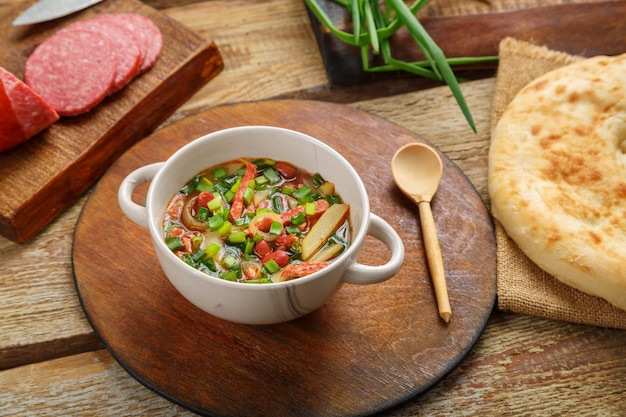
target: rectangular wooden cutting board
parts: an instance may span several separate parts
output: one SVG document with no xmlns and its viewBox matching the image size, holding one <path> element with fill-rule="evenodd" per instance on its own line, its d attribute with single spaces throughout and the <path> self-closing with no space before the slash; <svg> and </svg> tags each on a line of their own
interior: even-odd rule
<svg viewBox="0 0 626 417">
<path fill-rule="evenodd" d="M 426 18 L 419 20 L 447 57 L 480 56 L 497 55 L 499 42 L 506 37 L 512 37 L 575 55 L 590 56 L 603 54 L 614 55 L 626 52 L 626 0 L 606 0 L 586 3 L 552 4 L 548 1 L 541 3 L 542 6 L 525 8 L 520 10 L 444 17 Z M 364 72 L 359 48 L 341 42 L 324 27 L 311 14 L 311 21 L 330 81 L 333 85 L 356 85 L 383 80 L 399 74 Z M 424 60 L 423 55 L 406 29 L 402 28 L 390 39 L 393 58 L 409 61 Z M 351 18 L 343 7 L 337 5 L 331 0 L 318 0 L 337 28 L 352 33 Z M 459 67 L 457 73 L 461 77 L 469 74 L 473 78 L 493 75 L 498 62 L 494 62 L 479 67 Z M 372 62 L 379 65 L 383 62 L 374 56 Z"/>
<path fill-rule="evenodd" d="M 26 2 L 12 9 L 0 18 L 0 65 L 22 79 L 25 62 L 36 46 L 59 29 L 74 21 L 87 19 L 102 13 L 137 13 L 147 16 L 160 28 L 163 38 L 162 52 L 154 67 L 134 80 L 122 90 L 110 96 L 89 113 L 75 117 L 63 117 L 48 129 L 8 152 L 0 153 L 0 234 L 14 241 L 22 243 L 29 240 L 94 183 L 123 152 L 153 130 L 193 94 L 222 70 L 223 62 L 216 45 L 178 22 L 137 0 L 108 0 L 83 11 L 61 19 L 35 25 L 15 27 L 11 23 L 31 2 Z"/>
</svg>

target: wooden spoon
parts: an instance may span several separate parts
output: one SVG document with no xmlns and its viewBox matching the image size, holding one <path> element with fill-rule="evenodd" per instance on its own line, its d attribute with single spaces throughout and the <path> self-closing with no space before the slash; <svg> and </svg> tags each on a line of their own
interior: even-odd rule
<svg viewBox="0 0 626 417">
<path fill-rule="evenodd" d="M 442 162 L 436 151 L 427 145 L 416 143 L 411 143 L 402 147 L 397 151 L 392 160 L 392 170 L 395 183 L 403 193 L 418 205 L 421 224 L 425 244 L 426 254 L 437 301 L 440 317 L 448 324 L 452 313 L 449 301 L 441 252 L 430 204 L 432 198 L 439 186 L 443 170 Z"/>
</svg>

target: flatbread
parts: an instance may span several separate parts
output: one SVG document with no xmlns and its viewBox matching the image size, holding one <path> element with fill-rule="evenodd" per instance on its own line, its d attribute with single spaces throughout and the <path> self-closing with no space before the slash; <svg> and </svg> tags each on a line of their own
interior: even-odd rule
<svg viewBox="0 0 626 417">
<path fill-rule="evenodd" d="M 541 268 L 559 280 L 589 294 L 603 298 L 618 307 L 626 310 L 626 54 L 616 57 L 599 56 L 580 61 L 545 74 L 522 89 L 505 110 L 494 131 L 490 148 L 488 181 L 493 214 L 524 253 Z"/>
</svg>

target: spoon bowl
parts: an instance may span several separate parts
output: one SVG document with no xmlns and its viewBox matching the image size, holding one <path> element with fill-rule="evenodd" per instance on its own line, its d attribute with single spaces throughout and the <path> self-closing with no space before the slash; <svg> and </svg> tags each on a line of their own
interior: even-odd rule
<svg viewBox="0 0 626 417">
<path fill-rule="evenodd" d="M 392 170 L 395 182 L 401 191 L 410 198 L 417 203 L 424 202 L 430 202 L 439 186 L 443 170 L 442 162 L 438 154 L 430 147 L 426 145 L 418 143 L 412 143 L 404 146 L 397 151 L 392 161 Z"/>
<path fill-rule="evenodd" d="M 439 186 L 443 172 L 442 160 L 434 149 L 424 144 L 412 143 L 403 146 L 397 151 L 392 160 L 392 171 L 395 183 L 401 191 L 418 205 L 419 212 L 428 263 L 437 301 L 440 316 L 447 324 L 451 316 L 451 308 L 449 302 L 442 257 L 430 203 Z"/>
</svg>

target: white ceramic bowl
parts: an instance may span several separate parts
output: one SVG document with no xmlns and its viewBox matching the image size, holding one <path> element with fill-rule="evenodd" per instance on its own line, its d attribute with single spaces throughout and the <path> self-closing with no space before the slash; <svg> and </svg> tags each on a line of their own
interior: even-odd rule
<svg viewBox="0 0 626 417">
<path fill-rule="evenodd" d="M 129 174 L 121 184 L 118 193 L 119 203 L 125 215 L 135 223 L 148 228 L 158 260 L 169 281 L 191 303 L 210 314 L 234 322 L 250 324 L 272 324 L 294 319 L 320 308 L 344 283 L 361 284 L 373 284 L 392 278 L 401 268 L 404 258 L 404 248 L 401 239 L 388 223 L 371 213 L 367 192 L 356 171 L 340 154 L 322 142 L 296 131 L 266 126 L 246 126 L 217 131 L 192 141 L 178 150 L 166 161 L 141 167 Z M 326 268 L 311 275 L 284 282 L 254 285 L 228 281 L 207 275 L 184 263 L 165 244 L 162 231 L 163 218 L 167 204 L 176 191 L 198 173 L 206 168 L 241 157 L 266 157 L 289 162 L 312 173 L 319 172 L 324 178 L 335 183 L 337 192 L 350 207 L 350 220 L 352 228 L 352 241 L 350 247 Z M 387 245 L 392 255 L 384 265 L 372 266 L 358 263 L 357 259 L 367 234 Z M 133 202 L 131 196 L 134 189 L 145 182 L 151 182 L 147 193 L 145 206 Z"/>
</svg>

